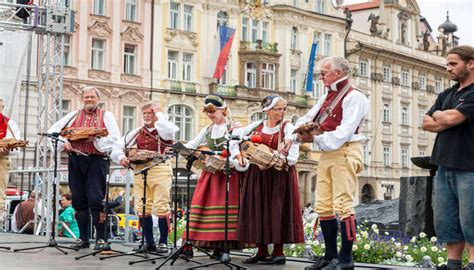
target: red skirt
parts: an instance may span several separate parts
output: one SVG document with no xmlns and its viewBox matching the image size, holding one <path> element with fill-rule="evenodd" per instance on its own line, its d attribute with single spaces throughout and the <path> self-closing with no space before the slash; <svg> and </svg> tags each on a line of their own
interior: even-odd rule
<svg viewBox="0 0 474 270">
<path fill-rule="evenodd" d="M 225 235 L 225 207 L 226 185 L 226 178 L 225 173 L 221 172 L 214 174 L 203 170 L 197 183 L 192 200 L 190 214 L 189 239 L 199 246 L 203 247 L 218 248 L 222 248 Z M 230 248 L 239 248 L 240 244 L 237 241 L 237 222 L 239 209 L 239 189 L 239 174 L 234 171 L 230 177 L 228 212 L 228 239 Z"/>
<path fill-rule="evenodd" d="M 280 244 L 285 243 L 304 243 L 303 225 L 298 186 L 297 174 L 294 166 L 291 166 L 288 171 L 279 171 L 273 168 L 261 171 L 257 166 L 252 164 L 244 175 L 242 183 L 240 209 L 238 224 L 238 239 L 244 243 L 263 244 L 276 243 Z"/>
</svg>

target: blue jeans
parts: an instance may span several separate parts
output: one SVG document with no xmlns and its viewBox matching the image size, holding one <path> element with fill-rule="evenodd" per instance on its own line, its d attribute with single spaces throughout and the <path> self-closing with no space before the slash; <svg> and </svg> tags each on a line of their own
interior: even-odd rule
<svg viewBox="0 0 474 270">
<path fill-rule="evenodd" d="M 434 228 L 440 242 L 447 243 L 452 243 L 464 241 L 474 245 L 474 172 L 447 168 L 443 167 L 439 167 L 434 181 L 433 194 Z"/>
</svg>

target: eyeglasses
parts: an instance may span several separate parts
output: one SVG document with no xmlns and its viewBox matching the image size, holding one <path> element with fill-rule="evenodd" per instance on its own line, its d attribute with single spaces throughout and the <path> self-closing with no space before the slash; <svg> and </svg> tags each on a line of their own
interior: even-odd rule
<svg viewBox="0 0 474 270">
<path fill-rule="evenodd" d="M 274 108 L 270 109 L 278 112 L 286 112 L 287 111 L 287 107 L 283 107 L 285 108 Z"/>
</svg>

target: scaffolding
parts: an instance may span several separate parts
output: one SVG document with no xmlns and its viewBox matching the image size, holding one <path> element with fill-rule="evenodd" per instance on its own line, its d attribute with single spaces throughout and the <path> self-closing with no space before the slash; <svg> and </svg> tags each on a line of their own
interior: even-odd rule
<svg viewBox="0 0 474 270">
<path fill-rule="evenodd" d="M 38 111 L 36 116 L 37 132 L 46 132 L 50 126 L 58 120 L 62 114 L 63 69 L 64 47 L 64 35 L 73 32 L 74 22 L 74 16 L 67 4 L 68 0 L 41 0 L 36 4 L 28 5 L 9 3 L 0 3 L 0 28 L 10 31 L 25 31 L 36 34 L 38 42 L 39 63 L 37 72 L 38 76 L 38 86 L 36 90 L 38 95 Z M 53 203 L 58 203 L 58 198 L 52 202 L 53 182 L 59 179 L 54 179 L 51 171 L 35 175 L 35 179 L 42 179 L 42 187 L 43 201 L 46 206 L 41 216 L 45 218 L 39 222 L 45 222 L 46 234 L 51 233 L 51 215 L 44 213 L 51 213 Z M 35 167 L 39 169 L 51 169 L 54 163 L 52 151 L 45 137 L 38 136 L 36 143 L 36 154 Z M 28 69 L 32 62 L 27 62 Z M 39 191 L 38 184 L 34 190 Z M 29 104 L 28 99 L 24 104 Z M 31 56 L 31 45 L 29 53 Z"/>
</svg>

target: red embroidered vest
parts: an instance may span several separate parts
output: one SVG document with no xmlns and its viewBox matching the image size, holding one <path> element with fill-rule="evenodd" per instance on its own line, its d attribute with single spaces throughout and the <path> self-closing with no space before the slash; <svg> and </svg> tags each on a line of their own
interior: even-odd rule
<svg viewBox="0 0 474 270">
<path fill-rule="evenodd" d="M 336 129 L 336 127 L 340 125 L 342 120 L 343 115 L 343 111 L 342 104 L 344 99 L 354 88 L 350 87 L 346 94 L 343 97 L 336 105 L 332 111 L 332 114 L 328 116 L 328 117 L 321 125 L 321 129 L 324 131 L 332 131 Z M 329 91 L 324 102 L 323 103 L 318 114 L 322 113 L 330 104 L 337 95 L 349 82 L 347 79 L 337 84 L 337 91 Z"/>
<path fill-rule="evenodd" d="M 89 114 L 84 109 L 80 110 L 72 124 L 71 127 L 75 128 L 76 127 L 98 127 L 105 128 L 104 119 L 104 111 L 98 108 Z M 99 152 L 93 144 L 92 142 L 82 141 L 71 142 L 72 147 L 78 150 L 87 154 L 103 155 L 103 153 Z"/>
<path fill-rule="evenodd" d="M 0 139 L 4 139 L 6 136 L 8 128 L 8 124 L 7 124 L 9 120 L 10 119 L 2 114 L 0 114 Z"/>
<path fill-rule="evenodd" d="M 143 149 L 153 151 L 158 151 L 162 154 L 164 153 L 166 146 L 168 146 L 172 144 L 172 140 L 162 140 L 158 135 L 158 133 L 156 129 L 150 132 L 145 126 L 140 129 L 136 138 L 136 142 L 138 150 L 139 149 Z M 160 145 L 158 146 L 158 140 Z"/>
<path fill-rule="evenodd" d="M 281 140 L 282 141 L 284 141 L 285 135 L 284 131 L 287 123 L 286 120 L 279 131 L 273 134 L 269 134 L 263 133 L 263 129 L 264 125 L 263 123 L 256 128 L 254 132 L 254 135 L 260 135 L 262 139 L 261 143 L 266 145 L 270 147 L 270 148 L 274 150 L 278 150 L 278 135 L 280 132 Z"/>
</svg>

